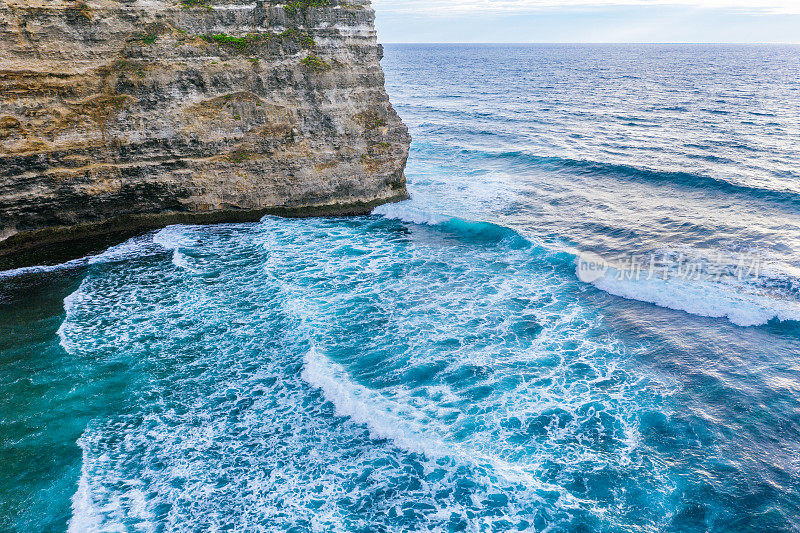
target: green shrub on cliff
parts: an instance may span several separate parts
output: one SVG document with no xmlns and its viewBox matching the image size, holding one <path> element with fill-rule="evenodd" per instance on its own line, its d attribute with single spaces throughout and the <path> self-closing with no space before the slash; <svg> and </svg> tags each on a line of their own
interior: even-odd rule
<svg viewBox="0 0 800 533">
<path fill-rule="evenodd" d="M 88 5 L 84 2 L 78 1 L 73 4 L 72 9 L 81 17 L 89 21 L 92 17 L 92 12 Z"/>
<path fill-rule="evenodd" d="M 223 158 L 231 163 L 235 164 L 239 164 L 251 159 L 253 153 L 243 150 L 238 150 L 228 154 Z"/>
<path fill-rule="evenodd" d="M 155 34 L 139 34 L 136 39 L 137 40 L 143 43 L 148 45 L 153 44 L 157 41 L 159 35 Z"/>
<path fill-rule="evenodd" d="M 301 64 L 310 70 L 317 72 L 321 72 L 326 70 L 331 67 L 319 58 L 312 54 L 304 58 L 301 62 Z"/>
<path fill-rule="evenodd" d="M 331 5 L 331 0 L 295 0 L 287 3 L 284 8 L 288 15 L 294 15 L 302 11 L 306 11 L 310 7 L 325 7 Z"/>
<path fill-rule="evenodd" d="M 200 7 L 204 8 L 208 10 L 214 9 L 204 0 L 180 0 L 180 4 L 183 9 L 189 9 L 195 7 Z"/>
<path fill-rule="evenodd" d="M 254 44 L 262 39 L 262 36 L 258 34 L 249 34 L 243 37 L 235 37 L 225 34 L 203 35 L 203 39 L 207 41 L 230 47 L 240 52 L 245 52 Z"/>
<path fill-rule="evenodd" d="M 316 43 L 312 36 L 307 32 L 302 31 L 296 28 L 290 28 L 279 34 L 279 37 L 292 39 L 298 42 L 302 48 L 311 49 L 315 47 Z"/>
</svg>

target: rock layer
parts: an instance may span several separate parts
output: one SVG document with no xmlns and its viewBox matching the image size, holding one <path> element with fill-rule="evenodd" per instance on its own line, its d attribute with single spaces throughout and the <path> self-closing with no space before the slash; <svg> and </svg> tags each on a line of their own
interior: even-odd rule
<svg viewBox="0 0 800 533">
<path fill-rule="evenodd" d="M 160 0 L 63 2 L 59 0 L 0 0 L 0 256 L 8 257 L 45 244 L 130 232 L 173 222 L 251 220 L 270 212 L 292 216 L 366 213 L 376 204 L 406 198 L 404 169 L 410 136 L 389 102 L 380 65 L 382 50 L 376 39 L 373 10 L 367 0 L 304 0 L 282 3 L 266 0 Z"/>
</svg>

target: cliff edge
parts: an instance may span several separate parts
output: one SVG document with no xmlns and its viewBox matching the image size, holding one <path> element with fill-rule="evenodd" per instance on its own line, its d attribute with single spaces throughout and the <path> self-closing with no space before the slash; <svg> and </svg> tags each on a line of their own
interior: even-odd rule
<svg viewBox="0 0 800 533">
<path fill-rule="evenodd" d="M 404 170 L 411 138 L 389 101 L 380 64 L 383 49 L 377 42 L 370 0 L 146 0 L 122 1 L 0 0 L 0 266 L 34 262 L 30 252 L 54 243 L 78 253 L 78 242 L 127 235 L 170 223 L 256 220 L 267 213 L 291 216 L 362 214 L 379 204 L 406 198 Z"/>
</svg>

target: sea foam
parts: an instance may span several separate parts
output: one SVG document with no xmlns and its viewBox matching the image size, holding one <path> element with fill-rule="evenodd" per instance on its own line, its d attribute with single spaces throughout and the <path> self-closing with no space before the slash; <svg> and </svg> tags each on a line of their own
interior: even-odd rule
<svg viewBox="0 0 800 533">
<path fill-rule="evenodd" d="M 579 507 L 580 500 L 557 486 L 544 481 L 530 472 L 526 466 L 508 461 L 482 450 L 472 448 L 451 440 L 446 440 L 433 429 L 435 422 L 419 409 L 407 403 L 396 401 L 353 381 L 344 368 L 333 362 L 316 348 L 312 348 L 305 356 L 301 377 L 312 386 L 321 390 L 325 398 L 333 404 L 337 415 L 347 417 L 357 424 L 363 424 L 369 429 L 371 437 L 382 440 L 386 439 L 405 450 L 421 454 L 432 460 L 451 460 L 464 465 L 482 467 L 487 466 L 506 483 L 521 483 L 533 491 L 546 491 L 560 493 L 561 504 L 567 507 Z"/>
<path fill-rule="evenodd" d="M 0 280 L 29 275 L 36 275 L 76 269 L 88 266 L 126 261 L 136 257 L 147 255 L 154 251 L 152 235 L 145 235 L 130 239 L 118 245 L 113 246 L 100 253 L 83 257 L 53 265 L 39 265 L 8 270 L 0 272 Z"/>
<path fill-rule="evenodd" d="M 450 457 L 461 453 L 455 444 L 446 444 L 442 438 L 423 428 L 425 416 L 415 410 L 387 399 L 378 392 L 367 388 L 352 381 L 344 368 L 333 362 L 314 347 L 304 357 L 304 366 L 301 376 L 307 382 L 322 391 L 326 399 L 332 402 L 335 407 L 337 415 L 349 417 L 355 422 L 366 425 L 375 439 L 390 439 L 404 449 L 437 458 Z"/>
<path fill-rule="evenodd" d="M 594 286 L 608 293 L 628 299 L 641 301 L 662 307 L 685 312 L 698 316 L 716 318 L 726 318 L 734 324 L 743 327 L 763 325 L 774 319 L 785 321 L 800 321 L 800 302 L 780 298 L 778 294 L 770 293 L 751 283 L 745 282 L 718 282 L 684 279 L 677 277 L 668 278 L 654 277 L 650 279 L 633 279 L 623 271 L 611 267 L 602 276 L 589 282 Z M 581 278 L 581 272 L 575 273 Z"/>
<path fill-rule="evenodd" d="M 565 252 L 573 256 L 578 264 L 575 274 L 580 280 L 610 294 L 704 317 L 725 318 L 734 324 L 745 327 L 763 325 L 774 319 L 785 321 L 800 321 L 800 303 L 774 292 L 768 292 L 747 280 L 739 282 L 709 282 L 698 280 L 671 278 L 634 279 L 624 271 L 603 264 L 603 271 L 589 277 L 581 268 L 597 262 L 593 253 L 588 261 L 584 260 L 587 256 L 574 248 L 557 244 L 549 244 L 550 252 Z M 531 243 L 511 228 L 485 222 L 476 222 L 425 211 L 407 203 L 380 205 L 372 214 L 413 224 L 433 226 L 467 236 L 478 236 L 491 240 L 507 240 L 518 248 L 520 242 Z"/>
</svg>

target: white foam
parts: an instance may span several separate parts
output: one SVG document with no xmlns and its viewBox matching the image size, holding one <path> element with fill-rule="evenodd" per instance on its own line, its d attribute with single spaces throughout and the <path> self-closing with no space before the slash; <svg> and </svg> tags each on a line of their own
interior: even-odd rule
<svg viewBox="0 0 800 533">
<path fill-rule="evenodd" d="M 192 235 L 192 231 L 198 226 L 174 225 L 165 228 L 156 233 L 153 237 L 153 242 L 163 248 L 173 251 L 172 264 L 181 269 L 193 274 L 199 273 L 200 271 L 192 267 L 187 256 L 179 249 L 192 247 L 198 245 L 198 240 L 196 236 Z"/>
<path fill-rule="evenodd" d="M 447 445 L 441 437 L 429 431 L 423 431 L 420 425 L 413 423 L 414 418 L 423 418 L 420 413 L 416 413 L 384 397 L 379 393 L 353 382 L 343 367 L 334 363 L 313 347 L 306 355 L 304 361 L 304 368 L 301 375 L 304 380 L 315 387 L 321 389 L 326 399 L 333 403 L 339 416 L 345 416 L 368 427 L 372 436 L 377 439 L 388 439 L 407 450 L 428 455 L 435 458 L 451 457 L 455 451 L 452 445 Z"/>
<path fill-rule="evenodd" d="M 691 280 L 674 277 L 663 279 L 659 277 L 631 279 L 626 274 L 610 266 L 605 273 L 597 279 L 589 280 L 596 287 L 611 294 L 625 298 L 654 304 L 661 307 L 677 310 L 700 316 L 716 318 L 726 318 L 734 324 L 744 327 L 762 325 L 776 318 L 782 321 L 800 321 L 800 302 L 780 298 L 778 295 L 759 291 L 758 287 L 750 286 L 745 282 L 731 283 Z M 584 274 L 580 270 L 575 273 L 580 277 Z"/>
<path fill-rule="evenodd" d="M 34 274 L 42 274 L 64 270 L 79 268 L 88 264 L 89 257 L 82 258 L 55 265 L 48 265 L 25 267 L 4 271 L 0 271 L 0 280 Z"/>
<path fill-rule="evenodd" d="M 193 271 L 186 257 L 179 249 L 175 249 L 173 253 L 172 263 L 177 267 L 189 271 Z"/>
<path fill-rule="evenodd" d="M 76 354 L 76 344 L 71 340 L 72 334 L 71 330 L 75 323 L 74 317 L 81 304 L 87 300 L 88 296 L 84 289 L 85 280 L 75 292 L 67 296 L 64 300 L 64 309 L 66 317 L 57 331 L 60 341 L 59 343 L 65 351 L 71 354 Z"/>
<path fill-rule="evenodd" d="M 0 280 L 27 275 L 48 273 L 79 268 L 90 265 L 118 262 L 141 256 L 146 253 L 152 251 L 152 238 L 148 236 L 140 236 L 110 248 L 99 254 L 91 255 L 54 265 L 45 265 L 25 267 L 0 272 Z"/>
<path fill-rule="evenodd" d="M 388 219 L 398 220 L 414 224 L 425 225 L 437 225 L 445 223 L 453 219 L 453 217 L 427 212 L 421 209 L 414 207 L 408 201 L 398 203 L 386 204 L 376 207 L 371 214 L 382 216 Z"/>
<path fill-rule="evenodd" d="M 674 278 L 631 279 L 626 273 L 612 267 L 593 254 L 582 253 L 572 248 L 550 245 L 550 250 L 567 252 L 578 257 L 576 274 L 581 281 L 592 284 L 605 292 L 628 299 L 641 301 L 703 317 L 726 318 L 734 324 L 745 327 L 763 325 L 776 318 L 782 321 L 800 321 L 800 302 L 782 298 L 779 294 L 761 292 L 746 282 L 738 283 L 712 282 Z M 452 221 L 453 217 L 430 213 L 412 206 L 409 201 L 376 207 L 373 214 L 414 224 L 437 225 Z M 601 270 L 590 268 L 594 266 L 602 266 Z"/>
<path fill-rule="evenodd" d="M 379 483 L 393 487 L 395 466 L 373 468 L 378 457 L 405 459 L 405 450 L 424 455 L 412 459 L 427 471 L 442 469 L 445 478 L 425 481 L 415 496 L 402 492 L 387 500 L 400 506 L 411 496 L 438 509 L 425 518 L 434 530 L 454 513 L 467 518 L 469 530 L 492 530 L 491 517 L 482 516 L 482 496 L 500 492 L 509 495 L 508 516 L 516 516 L 523 508 L 564 508 L 598 506 L 597 515 L 604 513 L 604 503 L 576 500 L 546 472 L 550 461 L 571 472 L 581 463 L 625 465 L 635 438 L 627 431 L 613 455 L 582 443 L 590 434 L 595 411 L 579 414 L 580 407 L 600 400 L 625 429 L 634 399 L 628 394 L 629 380 L 596 388 L 570 376 L 568 358 L 592 358 L 596 351 L 584 332 L 591 326 L 579 305 L 560 305 L 534 313 L 545 328 L 531 343 L 513 335 L 518 319 L 531 316 L 532 308 L 508 313 L 504 302 L 522 293 L 532 301 L 578 283 L 568 274 L 527 270 L 527 261 L 498 269 L 449 247 L 420 246 L 419 257 L 435 260 L 433 272 L 424 264 L 402 278 L 379 274 L 410 261 L 403 248 L 345 228 L 333 230 L 314 220 L 288 223 L 276 220 L 273 228 L 266 220 L 254 239 L 266 249 L 253 271 L 263 268 L 266 275 L 222 277 L 219 286 L 184 287 L 168 267 L 160 283 L 152 283 L 152 265 L 134 264 L 125 283 L 101 271 L 90 272 L 85 285 L 65 301 L 69 324 L 62 331 L 63 344 L 82 354 L 115 354 L 171 370 L 166 379 L 147 383 L 167 403 L 129 421 L 118 416 L 86 433 L 84 466 L 73 502 L 72 531 L 146 530 L 156 524 L 169 531 L 188 523 L 203 529 L 256 529 L 264 524 L 289 527 L 279 516 L 307 519 L 320 532 L 353 529 L 349 516 L 337 502 L 367 494 Z M 492 369 L 489 384 L 506 391 L 497 397 L 468 401 L 473 380 L 406 381 L 380 388 L 360 381 L 320 350 L 306 350 L 309 345 L 358 341 L 367 357 L 386 347 L 388 362 L 403 370 L 428 362 L 439 353 L 438 342 L 475 334 L 491 337 L 491 347 L 474 344 L 436 359 L 457 368 L 466 365 Z M 173 228 L 158 237 L 178 262 L 185 258 L 192 266 L 217 266 L 217 256 L 204 257 L 196 248 L 225 246 L 234 257 L 252 250 L 253 235 L 245 234 L 240 241 L 216 240 L 214 229 Z M 560 405 L 575 418 L 564 427 L 551 426 L 548 437 L 529 441 L 533 454 L 507 439 L 517 431 L 498 424 L 515 413 L 521 423 Z M 362 318 L 364 296 L 380 301 L 393 323 L 360 339 L 336 326 Z M 466 474 L 476 481 L 471 503 L 438 496 Z M 185 343 L 224 323 L 231 333 L 217 336 L 215 350 L 201 350 Z M 552 384 L 526 384 L 518 363 L 545 361 L 542 373 Z M 239 399 L 227 399 L 228 390 L 255 403 L 230 419 L 226 416 Z M 371 255 L 330 254 L 331 247 L 347 245 L 373 250 Z M 331 420 L 321 397 L 331 401 L 339 415 L 350 417 L 353 423 Z M 597 361 L 597 376 L 613 375 L 613 365 Z M 367 472 L 373 472 L 366 487 L 348 482 Z M 453 266 L 454 276 L 438 276 L 439 263 Z M 275 337 L 280 344 L 265 350 L 262 339 Z M 568 340 L 580 341 L 565 355 L 559 352 Z M 168 516 L 161 515 L 160 502 L 174 503 Z M 485 409 L 497 418 L 470 414 L 472 408 Z M 300 352 L 304 357 L 301 375 L 293 371 Z M 480 423 L 471 430 L 463 425 L 474 415 Z M 177 357 L 198 364 L 171 366 Z M 300 379 L 323 391 L 313 395 Z M 603 340 L 600 358 L 613 349 Z M 326 233 L 328 246 L 311 236 Z M 543 505 L 527 505 L 546 496 Z M 344 280 L 321 284 L 320 279 Z"/>
<path fill-rule="evenodd" d="M 110 247 L 105 251 L 99 254 L 88 257 L 88 263 L 92 265 L 120 262 L 139 257 L 142 257 L 154 251 L 153 240 L 152 235 L 145 235 L 130 239 L 118 245 Z"/>
<path fill-rule="evenodd" d="M 146 496 L 142 489 L 146 485 L 141 479 L 114 478 L 115 483 L 127 487 L 124 492 L 112 495 L 103 483 L 93 483 L 96 479 L 96 470 L 106 471 L 113 462 L 112 458 L 106 453 L 96 456 L 90 453 L 92 446 L 91 438 L 97 436 L 90 427 L 77 443 L 83 449 L 81 475 L 78 484 L 78 488 L 72 498 L 72 515 L 68 523 L 68 533 L 105 532 L 122 532 L 131 530 L 130 525 L 125 524 L 126 519 L 132 519 L 136 524 L 135 531 L 154 532 L 160 530 L 148 508 Z"/>
<path fill-rule="evenodd" d="M 197 239 L 189 234 L 193 226 L 177 225 L 173 225 L 165 228 L 157 232 L 153 237 L 153 242 L 168 250 L 174 250 L 180 247 L 185 247 L 192 246 L 196 244 Z"/>
<path fill-rule="evenodd" d="M 579 505 L 580 500 L 574 497 L 560 487 L 546 483 L 532 474 L 522 465 L 510 462 L 480 450 L 468 448 L 459 443 L 446 440 L 437 433 L 432 420 L 416 407 L 392 399 L 354 382 L 343 367 L 333 362 L 313 347 L 304 357 L 304 368 L 301 375 L 305 381 L 322 391 L 325 398 L 333 404 L 337 415 L 348 417 L 355 422 L 366 426 L 373 438 L 390 440 L 396 445 L 408 451 L 419 453 L 430 459 L 447 459 L 478 466 L 489 466 L 495 474 L 510 483 L 521 483 L 529 489 L 556 492 L 560 494 L 561 503 L 568 507 Z"/>
<path fill-rule="evenodd" d="M 82 449 L 82 461 L 81 474 L 78 485 L 78 488 L 72 499 L 72 516 L 68 524 L 68 533 L 77 533 L 97 531 L 101 530 L 102 520 L 98 512 L 92 496 L 92 492 L 90 484 L 90 474 L 89 470 L 90 458 L 87 451 L 87 446 L 83 437 L 77 442 Z"/>
</svg>

